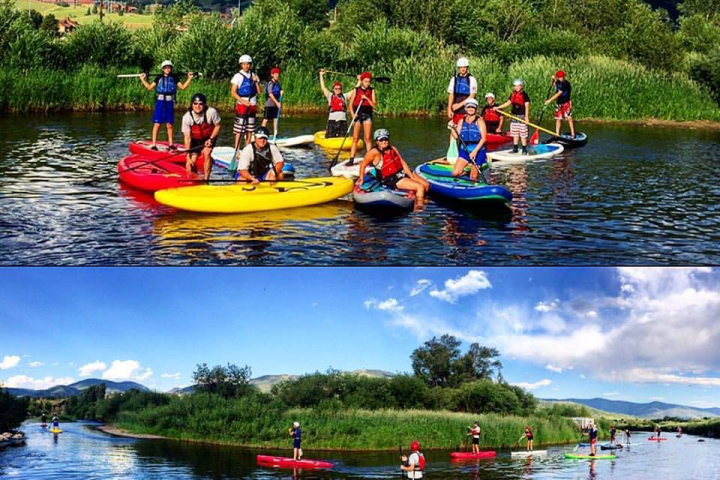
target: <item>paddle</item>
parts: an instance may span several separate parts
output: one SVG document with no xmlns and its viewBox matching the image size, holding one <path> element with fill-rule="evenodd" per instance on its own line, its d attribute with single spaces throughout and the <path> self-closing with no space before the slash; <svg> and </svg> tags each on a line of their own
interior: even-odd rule
<svg viewBox="0 0 720 480">
<path fill-rule="evenodd" d="M 458 139 L 466 151 L 471 152 L 464 141 L 463 141 L 454 124 L 450 124 L 450 128 L 457 134 Z M 482 177 L 485 184 L 487 184 L 487 180 L 481 168 L 480 168 L 472 157 L 472 156 L 468 155 L 471 163 L 477 168 L 479 173 Z M 480 183 L 477 179 L 476 182 Z"/>
<path fill-rule="evenodd" d="M 115 76 L 118 78 L 138 78 L 144 74 L 140 73 L 141 74 L 119 74 Z M 145 73 L 146 77 L 156 76 L 163 75 L 162 73 Z M 204 77 L 203 73 L 188 72 L 199 77 Z M 180 76 L 187 75 L 187 73 L 181 72 L 177 73 L 173 72 L 175 75 Z"/>
<path fill-rule="evenodd" d="M 451 138 L 448 149 L 446 154 L 446 158 L 448 161 L 448 163 L 454 163 L 457 159 L 459 155 L 458 149 L 457 146 L 457 141 L 453 138 Z M 450 162 L 451 157 L 455 161 L 451 162 Z"/>
<path fill-rule="evenodd" d="M 537 145 L 539 142 L 539 132 L 537 128 L 530 139 L 530 145 Z M 543 107 L 542 107 L 539 121 L 536 123 L 541 124 L 546 106 L 543 102 Z M 556 81 L 552 80 L 549 88 L 546 97 L 548 97 L 552 91 L 552 87 L 553 87 Z"/>
<path fill-rule="evenodd" d="M 272 143 L 276 143 L 276 139 L 277 135 L 279 122 L 281 111 L 281 107 L 278 107 L 278 111 L 276 119 L 277 119 L 277 122 L 275 122 Z M 281 95 L 278 99 L 281 105 L 282 101 L 282 97 Z"/>
<path fill-rule="evenodd" d="M 505 116 L 517 121 L 519 121 L 540 130 L 553 136 L 554 137 L 556 136 L 555 132 L 552 132 L 546 129 L 528 121 L 515 116 L 504 111 L 500 109 L 495 110 Z"/>
<path fill-rule="evenodd" d="M 402 459 L 403 455 L 402 446 L 400 443 L 399 448 L 399 452 L 400 456 L 401 464 L 405 464 L 404 463 Z M 400 470 L 401 476 L 403 479 L 405 476 L 402 469 Z"/>
<path fill-rule="evenodd" d="M 337 163 L 339 156 L 342 151 L 344 144 L 353 126 L 357 117 L 359 110 L 362 105 L 362 100 L 358 105 L 358 106 L 348 128 L 345 136 L 337 152 L 330 165 L 329 170 L 331 170 Z"/>
<path fill-rule="evenodd" d="M 372 77 L 372 80 L 378 83 L 384 84 L 388 84 L 391 83 L 391 79 L 388 77 L 382 76 L 378 76 L 380 77 Z M 350 76 L 355 78 L 357 76 L 352 74 L 342 72 L 332 71 L 326 70 L 327 73 L 339 74 L 340 75 Z"/>
</svg>

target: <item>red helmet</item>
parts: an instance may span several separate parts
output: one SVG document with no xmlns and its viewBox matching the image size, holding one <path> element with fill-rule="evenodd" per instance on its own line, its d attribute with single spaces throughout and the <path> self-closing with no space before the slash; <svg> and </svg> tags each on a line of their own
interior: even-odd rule
<svg viewBox="0 0 720 480">
<path fill-rule="evenodd" d="M 411 451 L 419 451 L 420 447 L 420 445 L 418 441 L 413 441 L 410 447 Z"/>
<path fill-rule="evenodd" d="M 270 74 L 272 75 L 276 73 L 280 74 L 281 72 L 280 68 L 278 67 L 274 67 L 270 70 Z"/>
<path fill-rule="evenodd" d="M 372 79 L 372 74 L 369 72 L 364 72 L 360 75 L 360 79 L 363 80 L 366 78 Z"/>
<path fill-rule="evenodd" d="M 555 76 L 558 78 L 564 78 L 565 76 L 565 72 L 562 70 L 560 70 L 556 72 Z"/>
</svg>

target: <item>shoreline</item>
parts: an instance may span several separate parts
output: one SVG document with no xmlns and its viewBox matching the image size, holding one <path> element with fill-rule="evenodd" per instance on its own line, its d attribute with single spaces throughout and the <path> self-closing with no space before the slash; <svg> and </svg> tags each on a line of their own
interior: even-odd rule
<svg viewBox="0 0 720 480">
<path fill-rule="evenodd" d="M 112 424 L 104 424 L 94 427 L 98 430 L 111 435 L 121 437 L 127 438 L 144 439 L 154 439 L 171 440 L 170 438 L 156 435 L 144 434 L 135 434 L 123 429 L 119 428 Z"/>
</svg>

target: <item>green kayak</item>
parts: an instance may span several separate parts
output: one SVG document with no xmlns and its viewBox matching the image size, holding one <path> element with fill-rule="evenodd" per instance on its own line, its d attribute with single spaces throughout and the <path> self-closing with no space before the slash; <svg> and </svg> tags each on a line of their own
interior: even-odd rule
<svg viewBox="0 0 720 480">
<path fill-rule="evenodd" d="M 570 459 L 589 459 L 593 460 L 608 459 L 615 459 L 617 458 L 614 454 L 600 455 L 591 456 L 588 454 L 565 453 L 565 458 Z"/>
</svg>

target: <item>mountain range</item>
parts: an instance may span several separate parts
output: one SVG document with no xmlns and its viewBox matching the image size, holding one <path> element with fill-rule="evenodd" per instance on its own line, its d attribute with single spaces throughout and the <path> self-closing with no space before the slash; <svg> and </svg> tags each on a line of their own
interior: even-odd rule
<svg viewBox="0 0 720 480">
<path fill-rule="evenodd" d="M 134 388 L 143 391 L 151 391 L 146 387 L 138 383 L 130 381 L 118 382 L 92 378 L 82 380 L 69 385 L 59 385 L 46 389 L 38 390 L 18 388 L 6 388 L 10 393 L 16 396 L 41 397 L 44 398 L 61 398 L 80 395 L 84 389 L 104 382 L 106 386 L 106 393 L 118 393 L 127 391 Z"/>
<path fill-rule="evenodd" d="M 715 417 L 720 416 L 720 408 L 701 408 L 660 402 L 640 403 L 612 400 L 601 398 L 584 399 L 571 398 L 567 399 L 542 399 L 549 402 L 567 402 L 576 403 L 607 412 L 613 413 L 653 419 L 662 418 L 666 416 L 690 419 L 694 419 L 706 417 Z"/>
</svg>

